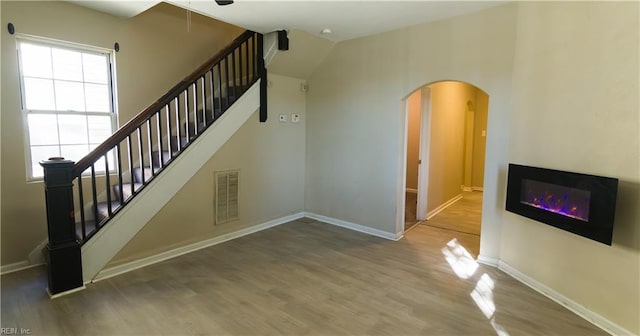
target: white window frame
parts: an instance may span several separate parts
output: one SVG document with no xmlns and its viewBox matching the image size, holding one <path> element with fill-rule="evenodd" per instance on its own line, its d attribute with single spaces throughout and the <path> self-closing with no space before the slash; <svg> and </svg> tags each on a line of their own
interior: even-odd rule
<svg viewBox="0 0 640 336">
<path fill-rule="evenodd" d="M 81 44 L 22 34 L 16 34 L 16 44 L 17 58 L 19 73 L 21 110 L 23 120 L 25 161 L 27 181 L 32 182 L 42 181 L 44 176 L 34 176 L 30 138 L 30 132 L 28 118 L 30 114 L 52 114 L 57 116 L 64 115 L 109 116 L 111 120 L 111 135 L 118 129 L 117 97 L 115 63 L 115 50 Z M 24 78 L 24 74 L 22 66 L 20 44 L 24 42 L 52 48 L 63 49 L 89 54 L 105 56 L 108 68 L 109 106 L 109 112 L 64 111 L 50 110 L 27 110 Z M 66 145 L 60 142 L 60 133 L 58 130 L 58 141 L 55 145 L 59 147 Z M 104 175 L 104 170 L 96 166 L 96 172 L 99 175 Z M 113 163 L 113 157 L 109 157 L 109 162 Z M 88 138 L 87 145 L 92 146 Z M 83 77 L 82 83 L 91 83 L 85 82 Z M 113 152 L 109 154 L 113 156 Z"/>
</svg>

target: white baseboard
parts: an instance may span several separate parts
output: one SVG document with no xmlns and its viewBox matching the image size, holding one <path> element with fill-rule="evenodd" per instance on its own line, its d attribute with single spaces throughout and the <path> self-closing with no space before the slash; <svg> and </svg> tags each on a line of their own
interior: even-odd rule
<svg viewBox="0 0 640 336">
<path fill-rule="evenodd" d="M 417 194 L 418 192 L 418 190 L 413 188 L 406 188 L 406 192 L 409 193 Z"/>
<path fill-rule="evenodd" d="M 427 213 L 427 217 L 426 220 L 428 220 L 432 218 L 444 210 L 448 207 L 452 205 L 456 202 L 463 198 L 463 194 L 460 194 L 447 201 L 433 210 Z"/>
<path fill-rule="evenodd" d="M 75 288 L 70 290 L 55 294 L 51 294 L 48 287 L 47 289 L 46 287 L 46 291 L 50 299 L 54 299 L 67 295 L 84 290 L 86 288 L 83 284 L 83 286 Z"/>
<path fill-rule="evenodd" d="M 386 239 L 395 241 L 399 240 L 403 237 L 403 233 L 392 233 L 350 222 L 309 212 L 305 212 L 303 216 L 310 218 L 326 223 L 345 228 L 364 233 L 378 237 Z"/>
<path fill-rule="evenodd" d="M 522 283 L 559 304 L 612 335 L 634 335 L 633 333 L 600 315 L 590 310 L 549 287 L 521 272 L 502 261 L 499 261 L 498 268 Z"/>
<path fill-rule="evenodd" d="M 31 265 L 28 260 L 24 260 L 16 263 L 5 265 L 0 266 L 0 274 L 3 275 L 15 272 L 20 271 L 33 267 L 40 266 L 38 265 Z"/>
<path fill-rule="evenodd" d="M 469 186 L 465 186 L 461 185 L 461 190 L 466 192 L 477 191 L 483 191 L 483 187 Z"/>
<path fill-rule="evenodd" d="M 151 256 L 120 265 L 103 269 L 96 276 L 91 282 L 95 282 L 103 280 L 147 266 L 170 259 L 189 253 L 247 235 L 273 227 L 302 218 L 304 215 L 303 211 L 298 213 L 286 216 L 236 231 L 184 246 L 167 251 Z"/>
<path fill-rule="evenodd" d="M 488 265 L 486 266 L 498 267 L 499 265 L 499 259 L 485 256 L 483 255 L 479 255 L 476 261 L 481 264 Z"/>
<path fill-rule="evenodd" d="M 48 239 L 45 239 L 29 253 L 28 260 L 30 264 L 35 265 L 40 265 L 45 263 L 45 260 L 43 252 L 44 249 L 48 243 Z"/>
<path fill-rule="evenodd" d="M 43 265 L 43 263 L 39 263 L 33 264 L 28 261 L 30 260 L 26 260 L 18 262 L 1 266 L 0 267 L 0 275 L 3 275 L 15 272 L 24 270 Z"/>
</svg>

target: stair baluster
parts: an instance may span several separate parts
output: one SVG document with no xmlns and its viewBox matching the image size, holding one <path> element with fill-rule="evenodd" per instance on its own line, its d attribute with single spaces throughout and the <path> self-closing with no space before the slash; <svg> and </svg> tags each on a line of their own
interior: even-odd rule
<svg viewBox="0 0 640 336">
<path fill-rule="evenodd" d="M 62 160 L 41 162 L 44 169 L 47 206 L 47 221 L 49 236 L 48 254 L 49 262 L 49 290 L 54 294 L 82 286 L 82 277 L 80 245 L 85 243 L 103 227 L 169 164 L 231 106 L 246 89 L 265 76 L 261 35 L 247 30 L 211 59 L 175 86 L 154 103 L 122 126 L 111 136 L 78 162 Z M 82 182 L 90 178 L 91 193 L 86 201 Z M 76 201 L 80 217 L 76 223 L 74 205 Z M 242 49 L 245 45 L 246 63 L 242 60 Z M 74 196 L 74 182 L 78 187 Z M 263 110 L 261 105 L 261 119 L 263 122 Z M 241 69 L 246 64 L 246 73 Z M 101 160 L 105 161 L 96 166 Z"/>
</svg>

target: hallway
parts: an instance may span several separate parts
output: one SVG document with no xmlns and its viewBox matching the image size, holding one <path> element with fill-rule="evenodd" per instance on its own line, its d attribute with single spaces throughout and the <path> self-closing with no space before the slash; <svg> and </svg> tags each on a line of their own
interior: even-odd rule
<svg viewBox="0 0 640 336">
<path fill-rule="evenodd" d="M 416 194 L 410 193 L 406 193 L 405 222 L 405 231 L 413 229 L 414 225 L 421 226 L 427 226 L 435 229 L 445 235 L 448 233 L 456 236 L 460 235 L 464 236 L 468 245 L 465 245 L 471 254 L 477 257 L 479 249 L 481 226 L 482 204 L 482 199 L 483 193 L 478 191 L 463 192 L 463 198 L 428 220 L 419 222 L 415 219 L 416 207 Z"/>
</svg>

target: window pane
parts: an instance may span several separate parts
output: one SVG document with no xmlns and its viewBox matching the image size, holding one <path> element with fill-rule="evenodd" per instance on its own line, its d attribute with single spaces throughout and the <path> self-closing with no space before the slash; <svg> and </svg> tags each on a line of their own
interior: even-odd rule
<svg viewBox="0 0 640 336">
<path fill-rule="evenodd" d="M 117 171 L 117 167 L 115 167 L 115 150 L 110 150 L 106 155 L 101 157 L 100 159 L 95 162 L 95 170 L 101 172 L 105 172 L 105 156 L 107 157 L 109 165 L 109 172 L 112 173 Z M 95 149 L 98 145 L 90 145 L 90 151 Z"/>
<path fill-rule="evenodd" d="M 85 111 L 84 102 L 84 95 L 83 84 L 75 82 L 61 81 L 56 80 L 55 83 L 56 109 L 60 111 Z"/>
<path fill-rule="evenodd" d="M 55 105 L 53 85 L 53 81 L 46 79 L 24 78 L 25 93 L 25 107 L 29 110 L 55 110 Z"/>
<path fill-rule="evenodd" d="M 40 114 L 29 114 L 28 116 L 29 138 L 31 146 L 38 145 L 45 145 L 58 144 L 58 133 L 56 115 Z"/>
<path fill-rule="evenodd" d="M 50 47 L 39 46 L 23 42 L 19 44 L 21 58 L 20 58 L 23 76 L 52 78 L 51 57 Z"/>
<path fill-rule="evenodd" d="M 108 77 L 107 56 L 103 55 L 82 54 L 83 63 L 84 79 L 85 82 L 92 82 L 97 83 L 108 84 Z"/>
<path fill-rule="evenodd" d="M 65 145 L 70 144 L 85 144 L 88 142 L 87 121 L 87 117 L 84 115 L 58 115 L 58 121 L 60 136 L 60 143 Z"/>
<path fill-rule="evenodd" d="M 70 160 L 76 162 L 85 156 L 89 151 L 88 145 L 84 144 L 84 145 L 61 146 L 60 147 L 61 154 L 65 159 Z"/>
<path fill-rule="evenodd" d="M 47 160 L 52 157 L 56 157 L 60 156 L 59 150 L 58 146 L 31 146 L 31 155 L 32 169 L 33 177 L 43 177 L 43 170 L 39 163 L 41 161 Z"/>
<path fill-rule="evenodd" d="M 23 111 L 26 121 L 28 135 L 27 154 L 31 159 L 29 166 L 32 177 L 42 177 L 42 169 L 38 162 L 56 156 L 61 156 L 77 162 L 112 134 L 114 119 L 113 91 L 110 64 L 110 54 L 88 48 L 84 49 L 75 45 L 51 44 L 47 41 L 23 40 L 18 38 L 20 68 L 21 92 L 23 96 Z M 113 164 L 114 156 L 113 151 L 97 161 L 95 167 L 98 172 L 103 173 L 106 158 Z"/>
<path fill-rule="evenodd" d="M 98 144 L 105 140 L 112 134 L 111 119 L 109 116 L 88 116 L 89 143 L 94 144 Z"/>
<path fill-rule="evenodd" d="M 82 68 L 81 53 L 62 49 L 52 48 L 53 71 L 55 79 L 62 79 L 67 80 L 82 81 Z"/>
<path fill-rule="evenodd" d="M 108 85 L 102 84 L 85 84 L 86 110 L 89 112 L 110 112 L 109 95 L 109 89 Z"/>
</svg>

